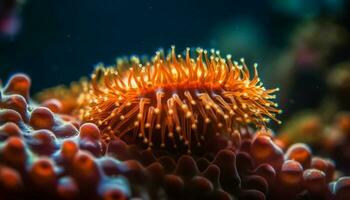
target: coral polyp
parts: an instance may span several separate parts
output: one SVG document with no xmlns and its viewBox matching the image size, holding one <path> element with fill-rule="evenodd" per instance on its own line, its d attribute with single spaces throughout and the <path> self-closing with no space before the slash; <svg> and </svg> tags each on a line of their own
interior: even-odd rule
<svg viewBox="0 0 350 200">
<path fill-rule="evenodd" d="M 187 48 L 185 57 L 176 54 L 173 46 L 171 52 L 166 56 L 160 51 L 148 62 L 141 62 L 139 58 L 133 57 L 129 63 L 123 65 L 130 68 L 122 70 L 120 66 L 108 67 L 98 66 L 93 74 L 90 86 L 87 93 L 83 94 L 80 115 L 82 121 L 96 123 L 103 133 L 109 136 L 122 138 L 126 136 L 138 137 L 150 147 L 156 144 L 163 147 L 169 144 L 176 147 L 179 140 L 190 148 L 192 144 L 200 145 L 209 130 L 215 130 L 216 135 L 224 133 L 228 135 L 235 134 L 241 128 L 252 124 L 259 128 L 264 127 L 270 118 L 278 122 L 274 115 L 281 111 L 276 108 L 277 104 L 272 101 L 276 96 L 272 94 L 279 89 L 265 89 L 259 79 L 257 69 L 257 64 L 254 65 L 254 73 L 252 77 L 248 68 L 242 58 L 240 63 L 231 60 L 231 54 L 225 58 L 221 57 L 218 51 L 208 52 L 202 49 L 197 49 L 197 55 L 194 59 L 190 57 L 191 50 Z"/>
</svg>

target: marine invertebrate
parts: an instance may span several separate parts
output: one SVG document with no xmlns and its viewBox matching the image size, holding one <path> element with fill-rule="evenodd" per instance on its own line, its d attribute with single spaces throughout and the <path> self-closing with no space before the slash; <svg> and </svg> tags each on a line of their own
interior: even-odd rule
<svg viewBox="0 0 350 200">
<path fill-rule="evenodd" d="M 270 100 L 276 97 L 272 94 L 279 88 L 266 90 L 260 81 L 257 70 L 257 64 L 254 65 L 254 74 L 252 78 L 243 58 L 240 63 L 231 61 L 231 54 L 223 59 L 218 52 L 212 51 L 210 55 L 206 50 L 197 49 L 198 55 L 191 59 L 189 47 L 184 58 L 180 55 L 176 55 L 174 47 L 172 47 L 170 55 L 164 56 L 161 52 L 157 52 L 152 61 L 143 63 L 136 57 L 132 57 L 128 70 L 118 70 L 118 66 L 110 67 L 98 66 L 92 76 L 91 84 L 88 93 L 84 94 L 85 104 L 82 105 L 80 116 L 83 121 L 96 123 L 103 132 L 112 138 L 116 136 L 120 138 L 127 137 L 135 138 L 137 136 L 151 148 L 154 144 L 163 147 L 167 144 L 177 147 L 180 141 L 190 148 L 193 144 L 199 146 L 206 135 L 208 129 L 213 130 L 217 133 L 236 134 L 241 127 L 245 127 L 249 124 L 253 124 L 260 128 L 271 118 L 276 121 L 275 114 L 281 112 L 276 108 L 277 104 Z"/>
</svg>

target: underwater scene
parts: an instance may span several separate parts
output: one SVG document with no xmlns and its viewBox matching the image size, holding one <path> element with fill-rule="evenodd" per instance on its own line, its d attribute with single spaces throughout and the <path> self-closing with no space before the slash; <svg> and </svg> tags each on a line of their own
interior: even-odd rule
<svg viewBox="0 0 350 200">
<path fill-rule="evenodd" d="M 346 0 L 200 0 L 61 0 L 0 0 L 0 200 L 243 200 L 350 200 L 350 1 Z"/>
</svg>

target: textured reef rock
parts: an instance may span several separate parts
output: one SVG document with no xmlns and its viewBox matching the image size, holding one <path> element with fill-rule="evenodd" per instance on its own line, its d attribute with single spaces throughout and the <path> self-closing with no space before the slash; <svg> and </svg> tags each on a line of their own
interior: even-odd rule
<svg viewBox="0 0 350 200">
<path fill-rule="evenodd" d="M 0 98 L 0 199 L 99 199 L 127 199 L 131 195 L 128 182 L 122 175 L 109 175 L 103 171 L 103 157 L 100 157 L 106 146 L 101 142 L 99 130 L 94 124 L 86 124 L 80 125 L 71 118 L 54 114 L 50 109 L 59 109 L 59 102 L 53 102 L 45 107 L 36 104 L 29 98 L 30 79 L 25 75 L 16 73 L 1 90 Z M 116 163 L 120 161 L 111 159 Z"/>
<path fill-rule="evenodd" d="M 311 112 L 305 112 L 299 113 L 285 123 L 285 125 L 280 132 L 277 137 L 284 147 L 287 147 L 298 141 L 307 143 L 316 153 L 329 156 L 337 163 L 337 168 L 342 172 L 346 174 L 350 172 L 350 157 L 349 153 L 350 145 L 350 113 L 345 111 L 337 112 L 331 120 L 327 120 L 319 113 L 309 111 Z"/>
<path fill-rule="evenodd" d="M 227 137 L 215 135 L 204 142 L 207 152 L 194 152 L 190 154 L 180 155 L 160 150 L 140 150 L 136 145 L 128 145 L 124 141 L 116 139 L 107 144 L 102 141 L 100 130 L 93 124 L 89 123 L 81 124 L 73 118 L 53 113 L 54 109 L 60 109 L 60 101 L 52 101 L 44 107 L 36 104 L 29 98 L 30 79 L 22 74 L 15 74 L 1 90 L 0 109 L 0 199 L 128 199 L 132 197 L 138 197 L 142 199 L 303 199 L 350 199 L 350 178 L 344 177 L 334 180 L 336 171 L 334 163 L 330 160 L 314 156 L 308 146 L 301 144 L 294 144 L 284 151 L 280 148 L 279 143 L 268 129 L 255 132 L 249 129 L 242 129 L 239 135 Z"/>
</svg>

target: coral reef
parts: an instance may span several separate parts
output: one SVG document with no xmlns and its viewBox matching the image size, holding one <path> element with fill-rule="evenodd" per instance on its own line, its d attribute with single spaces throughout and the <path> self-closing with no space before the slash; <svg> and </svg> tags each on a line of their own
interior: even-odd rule
<svg viewBox="0 0 350 200">
<path fill-rule="evenodd" d="M 244 129 L 240 130 L 239 138 L 226 138 L 221 135 L 215 135 L 202 144 L 207 150 L 204 154 L 180 155 L 174 155 L 167 151 L 141 150 L 136 145 L 129 145 L 121 140 L 114 140 L 107 144 L 102 143 L 100 130 L 95 125 L 88 123 L 80 125 L 65 121 L 45 107 L 35 106 L 29 97 L 29 90 L 30 80 L 25 76 L 20 74 L 12 77 L 7 84 L 1 91 L 1 113 L 0 118 L 1 124 L 0 179 L 1 189 L 0 193 L 4 199 L 38 198 L 67 199 L 77 199 L 81 198 L 90 199 L 126 199 L 130 197 L 138 197 L 144 199 L 278 199 L 308 199 L 312 198 L 325 199 L 346 199 L 348 194 L 349 178 L 341 178 L 334 182 L 335 167 L 333 161 L 313 156 L 309 148 L 302 144 L 294 144 L 285 153 L 279 146 L 271 132 L 266 129 L 256 133 L 250 129 Z"/>
<path fill-rule="evenodd" d="M 310 112 L 297 113 L 291 120 L 287 121 L 285 125 L 277 136 L 278 140 L 281 142 L 282 146 L 286 148 L 298 141 L 307 143 L 316 153 L 328 156 L 335 160 L 341 172 L 349 173 L 350 156 L 348 150 L 350 147 L 350 113 L 344 111 L 336 113 L 330 121 L 326 120 L 319 113 L 308 111 Z"/>
<path fill-rule="evenodd" d="M 314 155 L 307 144 L 295 143 L 286 148 L 282 140 L 276 138 L 272 131 L 263 126 L 257 131 L 245 125 L 237 127 L 234 134 L 216 134 L 215 129 L 208 129 L 200 149 L 195 148 L 188 154 L 163 148 L 145 148 L 141 145 L 116 137 L 111 140 L 105 140 L 103 133 L 99 126 L 89 122 L 81 122 L 77 118 L 58 112 L 63 104 L 59 100 L 47 99 L 40 105 L 31 99 L 29 93 L 31 80 L 25 74 L 15 74 L 0 91 L 0 199 L 129 199 L 133 198 L 148 199 L 237 199 L 306 200 L 310 199 L 345 200 L 350 198 L 350 177 L 340 177 L 338 169 L 332 160 Z M 339 123 L 344 130 L 349 130 L 345 123 Z M 243 76 L 249 71 L 239 71 Z"/>
</svg>

